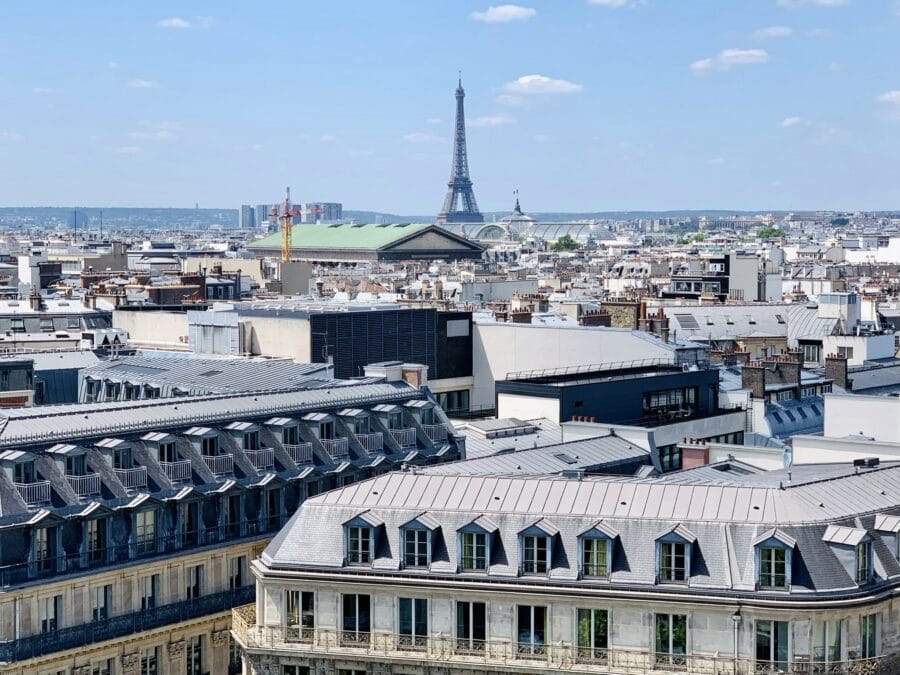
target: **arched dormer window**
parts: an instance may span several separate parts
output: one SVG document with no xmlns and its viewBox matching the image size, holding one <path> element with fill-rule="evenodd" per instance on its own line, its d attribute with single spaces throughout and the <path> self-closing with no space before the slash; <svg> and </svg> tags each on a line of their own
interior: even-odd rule
<svg viewBox="0 0 900 675">
<path fill-rule="evenodd" d="M 383 526 L 383 522 L 368 509 L 344 523 L 345 557 L 346 565 L 371 565 L 375 557 L 375 550 L 377 529 Z"/>
<path fill-rule="evenodd" d="M 763 532 L 751 542 L 755 549 L 755 566 L 757 587 L 762 590 L 789 590 L 791 583 L 792 556 L 797 541 L 776 527 Z"/>
<path fill-rule="evenodd" d="M 615 542 L 619 535 L 618 530 L 599 520 L 589 529 L 579 535 L 579 562 L 581 576 L 587 578 L 608 578 L 611 571 Z"/>
<path fill-rule="evenodd" d="M 463 572 L 473 572 L 488 571 L 491 558 L 492 539 L 494 534 L 500 528 L 487 516 L 481 515 L 462 528 L 457 531 L 458 538 L 459 566 Z"/>
<path fill-rule="evenodd" d="M 548 574 L 552 566 L 553 542 L 559 530 L 545 519 L 541 518 L 528 527 L 519 532 L 519 570 L 521 574 L 530 575 L 539 575 Z"/>
<path fill-rule="evenodd" d="M 696 543 L 696 536 L 682 524 L 677 524 L 662 532 L 656 539 L 657 579 L 659 583 L 687 583 L 690 577 L 692 552 L 693 548 Z"/>
<path fill-rule="evenodd" d="M 401 526 L 401 536 L 403 555 L 403 567 L 422 568 L 430 567 L 434 542 L 433 534 L 441 526 L 434 517 L 425 512 Z"/>
</svg>

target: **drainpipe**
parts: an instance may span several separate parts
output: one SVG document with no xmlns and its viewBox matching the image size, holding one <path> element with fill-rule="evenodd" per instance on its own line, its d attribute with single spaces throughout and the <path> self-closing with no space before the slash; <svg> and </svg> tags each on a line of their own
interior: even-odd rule
<svg viewBox="0 0 900 675">
<path fill-rule="evenodd" d="M 733 675 L 738 675 L 739 641 L 739 628 L 742 619 L 740 611 L 740 607 L 739 607 L 731 617 L 733 622 L 733 655 L 734 655 L 732 671 Z"/>
</svg>

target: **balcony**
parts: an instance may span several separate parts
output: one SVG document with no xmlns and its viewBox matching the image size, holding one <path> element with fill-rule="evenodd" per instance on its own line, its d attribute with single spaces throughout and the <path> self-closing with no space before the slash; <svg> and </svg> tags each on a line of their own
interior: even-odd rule
<svg viewBox="0 0 900 675">
<path fill-rule="evenodd" d="M 340 437 L 342 438 L 326 439 L 321 439 L 321 442 L 329 456 L 334 460 L 346 458 L 349 453 L 348 448 L 349 446 L 347 437 Z"/>
<path fill-rule="evenodd" d="M 141 466 L 128 469 L 113 469 L 118 479 L 126 489 L 130 489 L 146 487 L 147 483 L 147 472 L 146 467 Z"/>
<path fill-rule="evenodd" d="M 50 481 L 39 481 L 31 483 L 15 483 L 15 486 L 20 496 L 27 505 L 33 505 L 49 503 L 51 499 Z"/>
<path fill-rule="evenodd" d="M 222 454 L 214 456 L 202 455 L 203 459 L 207 466 L 214 476 L 228 475 L 233 473 L 233 455 L 229 454 Z"/>
<path fill-rule="evenodd" d="M 94 496 L 100 493 L 101 487 L 101 483 L 99 474 L 88 474 L 84 475 L 66 475 L 67 482 L 75 493 L 80 497 Z"/>
<path fill-rule="evenodd" d="M 430 425 L 423 425 L 423 429 L 430 440 L 434 443 L 447 441 L 447 429 L 445 424 L 432 424 Z"/>
<path fill-rule="evenodd" d="M 254 450 L 245 450 L 245 453 L 253 465 L 258 470 L 264 470 L 274 468 L 274 449 L 270 448 L 261 448 Z"/>
<path fill-rule="evenodd" d="M 305 464 L 312 463 L 313 459 L 313 448 L 312 443 L 302 443 L 295 445 L 284 445 L 285 450 L 293 461 L 297 464 Z"/>
<path fill-rule="evenodd" d="M 383 448 L 383 435 L 380 431 L 376 433 L 360 434 L 356 434 L 356 437 L 366 452 L 372 452 L 381 451 Z"/>
<path fill-rule="evenodd" d="M 405 428 L 403 429 L 391 429 L 390 432 L 395 442 L 402 448 L 416 447 L 416 432 L 414 428 Z"/>
<path fill-rule="evenodd" d="M 226 611 L 240 605 L 253 601 L 255 594 L 255 586 L 251 585 L 240 588 L 126 614 L 41 634 L 0 643 L 0 662 L 6 663 L 25 660 L 65 650 L 76 649 L 92 644 L 110 640 Z"/>
<path fill-rule="evenodd" d="M 160 465 L 169 480 L 175 483 L 182 482 L 190 480 L 191 474 L 191 465 L 189 460 L 182 460 L 173 462 L 160 462 Z"/>
</svg>

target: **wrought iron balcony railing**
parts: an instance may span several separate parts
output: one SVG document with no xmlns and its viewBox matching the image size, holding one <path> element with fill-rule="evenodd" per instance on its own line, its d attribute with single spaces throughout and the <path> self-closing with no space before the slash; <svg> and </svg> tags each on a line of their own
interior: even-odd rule
<svg viewBox="0 0 900 675">
<path fill-rule="evenodd" d="M 313 444 L 308 442 L 295 445 L 284 445 L 285 450 L 293 461 L 297 464 L 305 464 L 313 462 Z"/>
</svg>

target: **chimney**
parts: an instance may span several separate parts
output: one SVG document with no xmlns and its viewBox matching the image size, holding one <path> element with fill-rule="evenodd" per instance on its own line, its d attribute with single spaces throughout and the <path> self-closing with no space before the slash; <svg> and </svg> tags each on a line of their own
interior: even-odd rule
<svg viewBox="0 0 900 675">
<path fill-rule="evenodd" d="M 321 298 L 324 296 L 324 281 L 320 279 L 315 282 L 316 293 L 316 297 Z"/>
<path fill-rule="evenodd" d="M 825 377 L 832 380 L 835 385 L 848 391 L 852 390 L 852 382 L 848 376 L 848 361 L 847 357 L 841 354 L 832 353 L 827 355 L 825 359 Z"/>
<path fill-rule="evenodd" d="M 595 311 L 586 311 L 581 313 L 578 319 L 579 325 L 586 326 L 592 326 L 611 327 L 611 316 L 607 311 L 601 310 L 597 310 Z"/>
<path fill-rule="evenodd" d="M 699 439 L 684 439 L 679 446 L 681 453 L 681 463 L 682 469 L 689 469 L 703 466 L 709 463 L 709 449 L 705 442 Z"/>
<path fill-rule="evenodd" d="M 434 295 L 435 299 L 439 300 L 443 300 L 443 282 L 441 279 L 437 279 L 434 284 Z"/>
<path fill-rule="evenodd" d="M 765 364 L 761 361 L 749 361 L 743 365 L 741 373 L 742 377 L 742 388 L 750 390 L 752 398 L 759 399 L 764 399 L 765 395 Z"/>
<path fill-rule="evenodd" d="M 29 305 L 33 311 L 40 311 L 42 302 L 40 294 L 34 289 L 32 289 L 29 295 Z"/>
<path fill-rule="evenodd" d="M 531 311 L 525 310 L 521 310 L 519 311 L 514 311 L 510 312 L 510 321 L 513 323 L 526 324 L 530 324 L 532 319 L 532 315 Z"/>
</svg>

